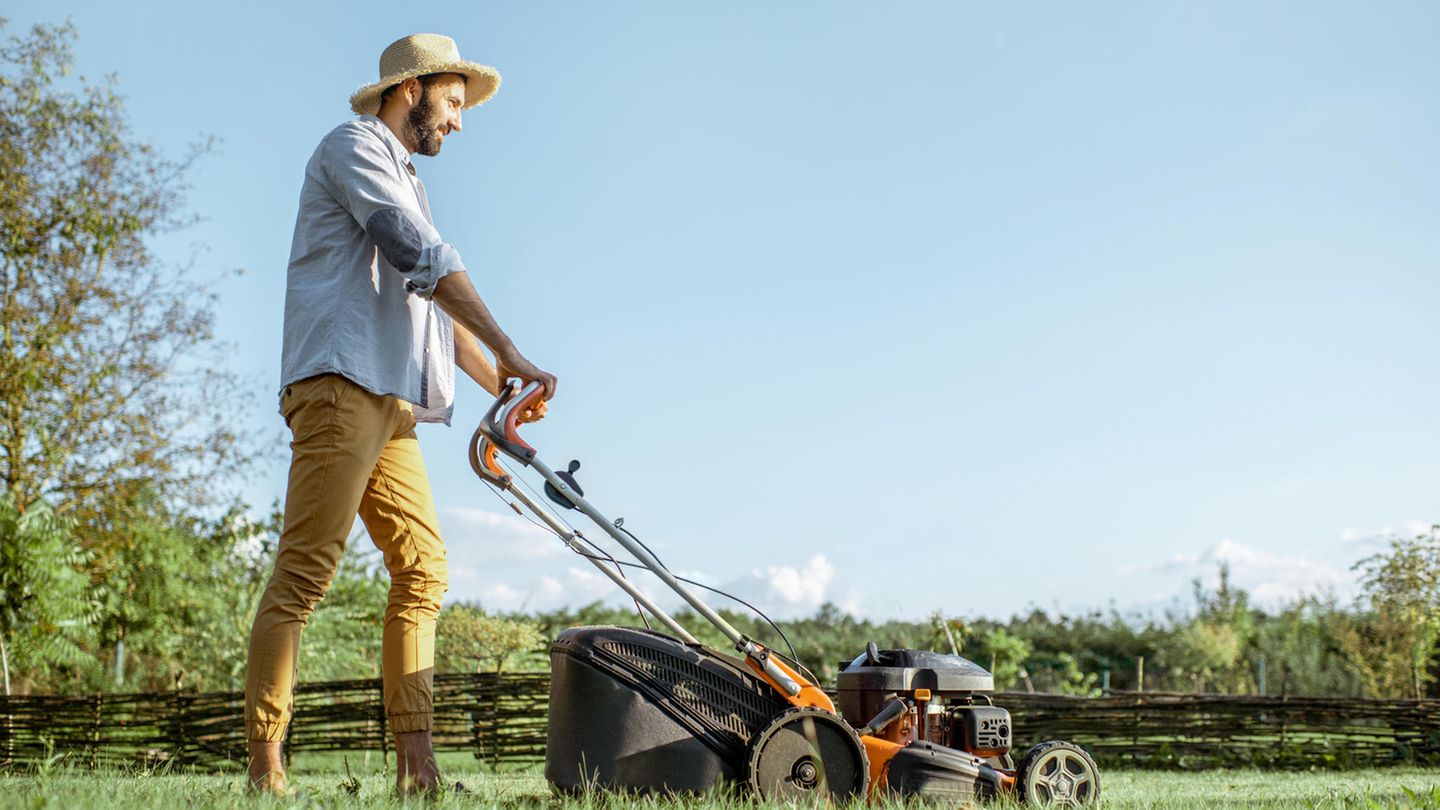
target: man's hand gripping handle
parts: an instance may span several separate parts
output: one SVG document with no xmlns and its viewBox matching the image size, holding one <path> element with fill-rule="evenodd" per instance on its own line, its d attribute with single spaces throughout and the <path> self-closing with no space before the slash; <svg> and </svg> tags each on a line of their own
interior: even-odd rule
<svg viewBox="0 0 1440 810">
<path fill-rule="evenodd" d="M 498 453 L 502 452 L 527 466 L 536 454 L 536 450 L 518 436 L 518 425 L 526 421 L 525 416 L 543 403 L 547 388 L 541 381 L 533 381 L 522 387 L 514 381 L 505 387 L 484 416 L 472 437 L 470 449 L 470 460 L 472 468 L 483 480 L 502 489 L 508 488 L 511 479 L 498 464 Z"/>
</svg>

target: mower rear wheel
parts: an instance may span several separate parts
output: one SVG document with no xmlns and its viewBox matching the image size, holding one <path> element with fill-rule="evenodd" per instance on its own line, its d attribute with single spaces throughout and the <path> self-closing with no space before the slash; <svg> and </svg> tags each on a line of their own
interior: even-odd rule
<svg viewBox="0 0 1440 810">
<path fill-rule="evenodd" d="M 1034 746 L 1021 758 L 1016 774 L 1015 788 L 1022 803 L 1068 806 L 1080 806 L 1099 802 L 1100 786 L 1098 768 L 1090 755 L 1078 746 L 1064 741 L 1047 741 Z"/>
<path fill-rule="evenodd" d="M 811 708 L 797 708 L 784 711 L 752 738 L 747 759 L 749 783 L 758 796 L 765 800 L 817 799 L 842 801 L 863 797 L 868 786 L 869 766 L 863 744 L 858 736 L 843 719 L 831 713 Z"/>
</svg>

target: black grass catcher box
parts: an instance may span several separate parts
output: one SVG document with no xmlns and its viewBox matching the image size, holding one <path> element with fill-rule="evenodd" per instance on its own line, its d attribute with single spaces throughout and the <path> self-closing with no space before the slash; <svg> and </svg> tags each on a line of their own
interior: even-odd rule
<svg viewBox="0 0 1440 810">
<path fill-rule="evenodd" d="M 545 777 L 557 789 L 573 791 L 596 787 L 651 792 L 704 791 L 720 783 L 746 780 L 746 749 L 752 737 L 789 705 L 760 679 L 706 648 L 687 645 L 662 634 L 622 627 L 577 627 L 564 631 L 551 646 L 551 677 Z"/>
</svg>

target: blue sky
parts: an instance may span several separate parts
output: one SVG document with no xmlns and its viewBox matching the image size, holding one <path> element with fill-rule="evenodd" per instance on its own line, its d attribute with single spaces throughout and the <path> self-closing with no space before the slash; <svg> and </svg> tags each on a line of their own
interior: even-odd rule
<svg viewBox="0 0 1440 810">
<path fill-rule="evenodd" d="M 522 350 L 561 379 L 551 417 L 528 434 L 553 467 L 579 457 L 585 491 L 679 570 L 739 591 L 780 615 L 808 614 L 825 599 L 869 617 L 1002 616 L 1029 608 L 1162 610 L 1227 560 L 1237 581 L 1270 603 L 1319 587 L 1352 592 L 1351 562 L 1375 549 L 1377 534 L 1417 531 L 1440 518 L 1440 436 L 1436 420 L 1440 277 L 1440 8 L 1428 3 L 461 3 L 403 12 L 385 3 L 20 3 L 8 8 L 11 33 L 72 16 L 82 75 L 117 74 L 136 135 L 174 154 L 206 132 L 223 142 L 194 172 L 190 203 L 207 221 L 159 247 L 175 259 L 204 244 L 195 273 L 246 272 L 222 286 L 221 331 L 262 404 L 234 418 L 280 438 L 284 427 L 275 412 L 285 268 L 302 167 L 321 136 L 348 116 L 347 95 L 375 78 L 379 51 L 407 32 L 450 33 L 466 57 L 499 67 L 505 84 L 435 159 L 418 158 L 440 232 L 460 250 L 480 291 Z M 592 570 L 517 519 L 468 472 L 464 445 L 487 400 L 474 386 L 462 389 L 455 428 L 421 431 L 452 560 L 452 596 L 504 609 L 584 603 L 612 591 Z M 281 445 L 248 492 L 258 507 L 282 495 L 286 455 Z"/>
</svg>

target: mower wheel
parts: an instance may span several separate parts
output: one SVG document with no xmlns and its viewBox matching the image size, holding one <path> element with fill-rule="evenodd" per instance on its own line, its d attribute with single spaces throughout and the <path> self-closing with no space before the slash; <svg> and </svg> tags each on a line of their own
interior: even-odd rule
<svg viewBox="0 0 1440 810">
<path fill-rule="evenodd" d="M 1021 758 L 1016 775 L 1015 789 L 1022 804 L 1079 806 L 1097 803 L 1100 795 L 1100 784 L 1098 768 L 1090 755 L 1078 746 L 1064 741 L 1047 741 L 1034 746 Z"/>
<path fill-rule="evenodd" d="M 864 746 L 859 737 L 843 719 L 832 713 L 812 708 L 793 708 L 782 712 L 752 738 L 747 758 L 748 781 L 758 797 L 764 800 L 782 800 L 809 799 L 842 801 L 863 798 L 868 787 L 869 765 Z"/>
</svg>

